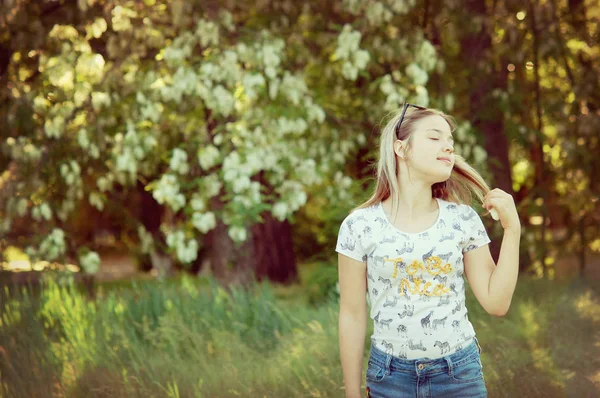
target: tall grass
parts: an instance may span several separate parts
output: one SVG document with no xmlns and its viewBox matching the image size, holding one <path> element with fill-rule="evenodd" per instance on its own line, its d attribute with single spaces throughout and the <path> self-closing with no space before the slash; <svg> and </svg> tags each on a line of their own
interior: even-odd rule
<svg viewBox="0 0 600 398">
<path fill-rule="evenodd" d="M 0 395 L 7 397 L 343 397 L 343 388 L 337 338 L 337 300 L 328 292 L 324 300 L 315 300 L 314 289 L 302 285 L 282 289 L 263 282 L 250 290 L 234 289 L 229 294 L 210 279 L 203 280 L 186 276 L 171 281 L 135 283 L 128 286 L 100 287 L 94 299 L 90 299 L 71 282 L 47 279 L 40 289 L 3 290 L 0 295 Z M 490 397 L 509 397 L 520 396 L 559 397 L 577 390 L 575 396 L 592 396 L 600 390 L 600 355 L 599 342 L 600 310 L 598 293 L 586 283 L 562 283 L 521 278 L 511 309 L 505 318 L 487 316 L 469 290 L 466 304 L 483 348 L 482 360 Z M 364 372 L 368 353 L 368 339 L 373 327 L 370 322 L 365 345 Z"/>
</svg>

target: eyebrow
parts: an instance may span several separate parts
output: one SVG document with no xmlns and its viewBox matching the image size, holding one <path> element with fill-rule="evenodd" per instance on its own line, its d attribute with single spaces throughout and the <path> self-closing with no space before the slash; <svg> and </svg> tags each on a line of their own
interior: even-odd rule
<svg viewBox="0 0 600 398">
<path fill-rule="evenodd" d="M 443 132 L 443 131 L 436 129 L 427 129 L 427 131 L 431 131 L 436 132 L 442 134 Z M 454 141 L 454 137 L 451 132 L 449 135 L 452 140 Z"/>
</svg>

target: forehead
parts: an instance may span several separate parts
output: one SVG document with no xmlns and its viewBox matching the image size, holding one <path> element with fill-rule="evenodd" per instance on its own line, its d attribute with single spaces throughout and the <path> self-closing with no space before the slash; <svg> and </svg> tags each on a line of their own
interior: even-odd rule
<svg viewBox="0 0 600 398">
<path fill-rule="evenodd" d="M 416 131 L 424 131 L 432 129 L 434 130 L 438 130 L 447 135 L 451 134 L 451 130 L 449 125 L 444 118 L 438 115 L 429 115 L 425 117 L 416 121 L 413 125 Z"/>
</svg>

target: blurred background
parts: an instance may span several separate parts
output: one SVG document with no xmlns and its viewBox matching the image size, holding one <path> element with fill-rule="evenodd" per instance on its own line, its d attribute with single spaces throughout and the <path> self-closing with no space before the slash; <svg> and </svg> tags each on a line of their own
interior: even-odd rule
<svg viewBox="0 0 600 398">
<path fill-rule="evenodd" d="M 484 372 L 491 397 L 593 397 L 600 393 L 600 61 L 600 3 L 592 0 L 487 1 L 481 0 L 198 1 L 166 0 L 3 0 L 0 4 L 0 366 L 0 395 L 10 397 L 149 397 L 344 397 L 337 339 L 337 255 L 334 250 L 340 224 L 351 208 L 366 200 L 372 192 L 382 119 L 405 102 L 441 109 L 457 119 L 455 151 L 481 172 L 490 186 L 513 194 L 523 224 L 519 282 L 509 314 L 501 318 L 488 316 L 468 290 L 468 312 L 482 343 Z M 497 259 L 502 239 L 502 226 L 486 218 L 493 256 Z"/>
</svg>

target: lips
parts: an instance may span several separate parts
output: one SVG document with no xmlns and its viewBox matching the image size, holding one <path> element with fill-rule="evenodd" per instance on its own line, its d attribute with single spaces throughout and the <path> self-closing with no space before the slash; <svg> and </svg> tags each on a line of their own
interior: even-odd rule
<svg viewBox="0 0 600 398">
<path fill-rule="evenodd" d="M 451 158 L 442 157 L 437 159 L 441 161 L 442 161 L 448 164 L 451 164 L 452 163 L 450 159 Z"/>
</svg>

